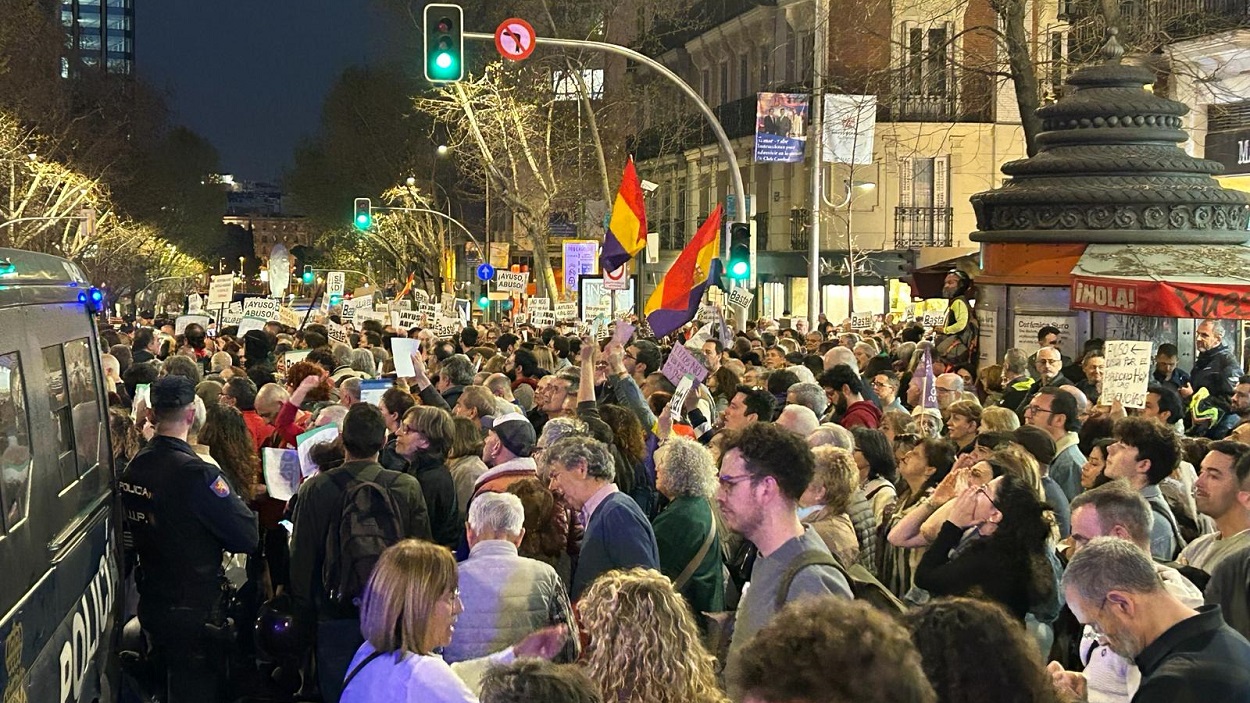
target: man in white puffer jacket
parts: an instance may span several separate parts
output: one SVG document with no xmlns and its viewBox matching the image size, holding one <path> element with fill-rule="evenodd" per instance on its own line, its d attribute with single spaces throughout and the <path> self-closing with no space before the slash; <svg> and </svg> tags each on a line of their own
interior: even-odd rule
<svg viewBox="0 0 1250 703">
<path fill-rule="evenodd" d="M 470 552 L 468 559 L 459 565 L 459 589 L 464 608 L 457 622 L 452 640 L 443 653 L 444 660 L 450 663 L 479 658 L 504 649 L 532 632 L 547 626 L 568 624 L 573 649 L 564 653 L 576 659 L 577 634 L 566 589 L 553 568 L 545 563 L 518 555 L 518 547 L 524 534 L 524 512 L 520 498 L 510 493 L 484 493 L 474 498 L 470 505 L 466 531 Z"/>
<path fill-rule="evenodd" d="M 1081 493 L 1071 502 L 1071 527 L 1072 555 L 1096 537 L 1114 537 L 1130 541 L 1149 553 L 1152 520 L 1154 516 L 1146 500 L 1121 479 Z M 1059 692 L 1085 690 L 1088 703 L 1129 703 L 1141 683 L 1141 675 L 1135 663 L 1114 652 L 1086 625 L 1080 645 L 1080 656 L 1086 668 L 1081 673 L 1064 671 L 1058 663 L 1052 662 L 1049 668 Z M 1203 604 L 1203 593 L 1175 569 L 1156 562 L 1155 568 L 1166 589 L 1186 606 L 1196 608 Z"/>
</svg>

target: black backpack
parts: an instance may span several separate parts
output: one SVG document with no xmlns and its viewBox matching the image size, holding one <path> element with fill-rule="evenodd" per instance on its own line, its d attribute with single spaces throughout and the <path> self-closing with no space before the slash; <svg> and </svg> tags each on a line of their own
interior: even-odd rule
<svg viewBox="0 0 1250 703">
<path fill-rule="evenodd" d="M 343 491 L 338 519 L 331 523 L 326 538 L 322 576 L 333 616 L 349 618 L 358 616 L 359 601 L 374 567 L 384 550 L 403 539 L 405 532 L 398 503 L 382 481 L 388 472 L 384 470 L 375 480 L 365 480 L 340 469 L 330 472 L 331 478 Z"/>
<path fill-rule="evenodd" d="M 907 611 L 906 605 L 891 592 L 865 568 L 857 563 L 848 569 L 828 552 L 813 549 L 802 552 L 789 564 L 781 579 L 778 590 L 776 607 L 779 611 L 787 603 L 792 582 L 799 572 L 808 567 L 818 565 L 835 567 L 847 581 L 855 599 L 864 601 L 876 609 L 896 617 Z"/>
</svg>

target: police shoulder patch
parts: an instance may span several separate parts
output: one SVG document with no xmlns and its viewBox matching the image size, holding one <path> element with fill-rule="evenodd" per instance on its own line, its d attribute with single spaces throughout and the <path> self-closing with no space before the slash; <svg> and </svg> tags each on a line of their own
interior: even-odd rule
<svg viewBox="0 0 1250 703">
<path fill-rule="evenodd" d="M 210 484 L 209 488 L 220 498 L 224 498 L 230 495 L 231 491 L 230 486 L 222 476 L 218 475 L 214 481 Z"/>
</svg>

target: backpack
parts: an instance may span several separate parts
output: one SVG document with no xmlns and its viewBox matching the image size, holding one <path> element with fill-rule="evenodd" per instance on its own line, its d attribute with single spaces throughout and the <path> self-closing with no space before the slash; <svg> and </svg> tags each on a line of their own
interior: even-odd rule
<svg viewBox="0 0 1250 703">
<path fill-rule="evenodd" d="M 404 538 L 405 532 L 398 503 L 387 487 L 381 484 L 382 475 L 375 481 L 360 479 L 339 468 L 331 472 L 332 480 L 343 490 L 338 518 L 331 522 L 326 538 L 322 575 L 332 616 L 343 618 L 357 617 L 359 600 L 375 565 L 384 550 Z"/>
<path fill-rule="evenodd" d="M 837 569 L 847 581 L 856 600 L 864 601 L 876 609 L 894 616 L 898 616 L 906 611 L 906 606 L 864 567 L 856 563 L 848 569 L 829 553 L 821 550 L 807 550 L 798 555 L 788 566 L 782 577 L 779 585 L 776 606 L 779 611 L 786 604 L 792 582 L 799 572 L 810 566 L 831 566 Z"/>
<path fill-rule="evenodd" d="M 1159 518 L 1163 519 L 1169 525 L 1174 541 L 1174 553 L 1169 556 L 1169 561 L 1177 559 L 1180 553 L 1187 544 L 1176 521 L 1174 514 L 1170 514 L 1152 500 L 1146 500 L 1152 511 Z"/>
</svg>

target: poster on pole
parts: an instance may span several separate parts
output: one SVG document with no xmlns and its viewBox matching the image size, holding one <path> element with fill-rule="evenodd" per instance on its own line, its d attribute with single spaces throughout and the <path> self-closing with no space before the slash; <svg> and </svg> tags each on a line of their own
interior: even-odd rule
<svg viewBox="0 0 1250 703">
<path fill-rule="evenodd" d="M 598 274 L 599 242 L 591 240 L 564 240 L 562 244 L 564 290 L 578 292 L 580 275 L 594 275 Z"/>
<path fill-rule="evenodd" d="M 754 158 L 756 162 L 797 163 L 804 161 L 809 110 L 809 95 L 788 93 L 759 93 L 757 101 L 756 128 Z"/>
<path fill-rule="evenodd" d="M 872 165 L 873 157 L 876 109 L 877 104 L 875 95 L 825 95 L 824 100 L 822 161 L 858 165 Z"/>
<path fill-rule="evenodd" d="M 1109 341 L 1105 342 L 1105 359 L 1106 363 L 1099 400 L 1099 404 L 1111 404 L 1118 399 L 1125 408 L 1143 408 L 1146 399 L 1148 385 L 1153 371 L 1152 346 L 1150 341 Z"/>
<path fill-rule="evenodd" d="M 233 274 L 212 275 L 210 282 L 207 305 L 211 308 L 218 308 L 223 305 L 229 304 L 233 296 Z"/>
<path fill-rule="evenodd" d="M 528 282 L 528 273 L 513 272 L 505 271 L 497 271 L 495 278 L 497 290 L 502 291 L 519 293 L 523 293 L 526 289 Z"/>
</svg>

